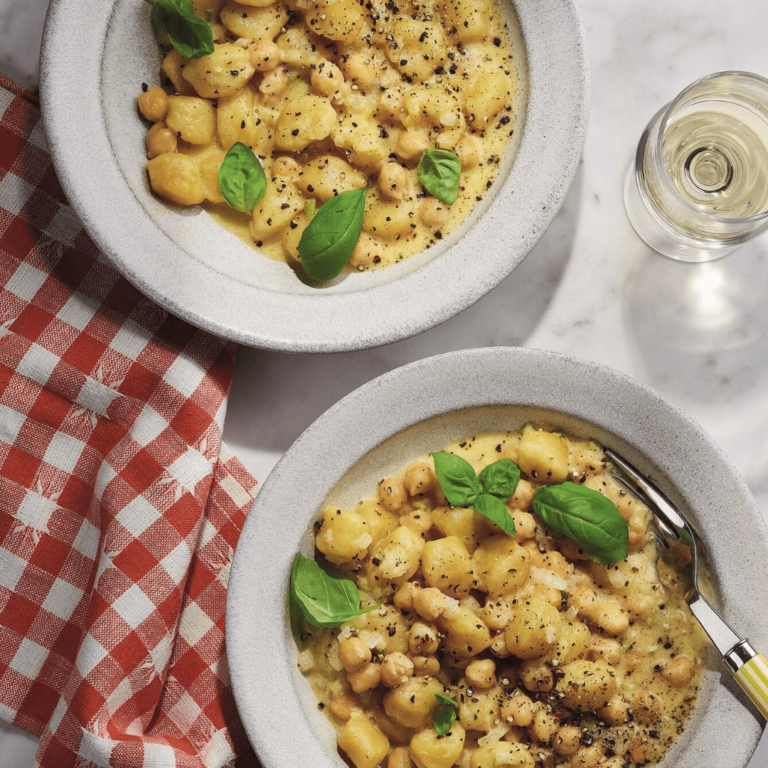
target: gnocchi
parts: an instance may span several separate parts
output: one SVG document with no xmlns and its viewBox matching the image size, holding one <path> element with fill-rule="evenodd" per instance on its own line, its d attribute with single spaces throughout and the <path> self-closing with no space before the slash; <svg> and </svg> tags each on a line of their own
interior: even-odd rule
<svg viewBox="0 0 768 768">
<path fill-rule="evenodd" d="M 355 768 L 410 768 L 577 768 L 646 768 L 661 759 L 691 715 L 701 678 L 707 639 L 684 603 L 684 587 L 675 563 L 658 562 L 676 586 L 660 591 L 653 536 L 621 562 L 608 567 L 582 558 L 534 514 L 532 500 L 537 488 L 565 475 L 620 499 L 620 489 L 599 445 L 583 442 L 556 431 L 526 425 L 522 430 L 476 436 L 447 446 L 479 471 L 502 456 L 518 461 L 522 476 L 507 508 L 516 525 L 532 523 L 523 540 L 505 533 L 470 507 L 450 508 L 442 492 L 431 456 L 416 458 L 380 481 L 374 495 L 349 509 L 329 505 L 315 527 L 316 546 L 342 573 L 356 581 L 364 605 L 380 606 L 333 630 L 312 629 L 302 640 L 302 649 L 315 661 L 304 672 L 336 728 L 340 749 Z M 456 702 L 456 719 L 443 737 L 436 730 L 437 693 Z M 641 502 L 618 506 L 625 519 L 648 518 Z M 304 166 L 299 187 L 314 186 L 311 167 Z M 338 157 L 336 175 L 349 172 Z"/>
<path fill-rule="evenodd" d="M 212 218 L 263 254 L 300 269 L 299 242 L 312 217 L 302 213 L 309 200 L 320 206 L 339 193 L 354 189 L 367 189 L 362 235 L 348 260 L 347 271 L 367 271 L 390 266 L 435 245 L 464 221 L 493 185 L 502 158 L 517 148 L 526 111 L 526 88 L 522 36 L 516 25 L 511 30 L 494 0 L 429 0 L 425 3 L 345 0 L 192 0 L 193 10 L 213 28 L 214 52 L 188 60 L 173 48 L 162 61 L 162 85 L 145 86 L 138 98 L 139 113 L 148 122 L 147 151 L 150 163 L 166 153 L 195 158 L 203 170 L 203 188 L 178 192 L 189 180 L 170 183 L 159 167 L 193 169 L 191 162 L 161 160 L 148 175 L 151 189 L 157 196 L 179 205 L 204 205 Z M 229 209 L 214 180 L 222 155 L 239 142 L 253 149 L 271 182 L 265 199 L 250 213 Z M 429 147 L 453 151 L 460 158 L 461 178 L 457 200 L 450 206 L 425 191 L 417 173 L 418 162 Z M 287 159 L 297 166 L 290 179 L 280 171 Z"/>
</svg>

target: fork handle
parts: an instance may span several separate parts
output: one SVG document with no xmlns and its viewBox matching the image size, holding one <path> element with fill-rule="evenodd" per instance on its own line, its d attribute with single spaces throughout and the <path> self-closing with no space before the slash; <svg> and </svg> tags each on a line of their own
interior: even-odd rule
<svg viewBox="0 0 768 768">
<path fill-rule="evenodd" d="M 764 718 L 768 720 L 768 663 L 763 655 L 756 652 L 747 641 L 743 641 L 724 657 L 726 663 L 733 673 L 737 682 L 760 712 Z"/>
<path fill-rule="evenodd" d="M 768 662 L 747 641 L 739 637 L 707 600 L 696 590 L 692 590 L 687 599 L 689 607 L 723 657 L 726 664 L 741 687 L 764 718 L 768 721 Z"/>
</svg>

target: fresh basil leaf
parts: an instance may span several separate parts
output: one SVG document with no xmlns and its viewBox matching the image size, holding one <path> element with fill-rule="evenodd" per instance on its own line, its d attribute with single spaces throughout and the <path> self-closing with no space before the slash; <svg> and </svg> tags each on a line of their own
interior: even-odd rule
<svg viewBox="0 0 768 768">
<path fill-rule="evenodd" d="M 430 148 L 423 153 L 417 168 L 417 175 L 425 190 L 447 205 L 453 204 L 457 197 L 459 189 L 461 166 L 459 157 L 450 151 Z"/>
<path fill-rule="evenodd" d="M 327 281 L 340 274 L 350 257 L 360 237 L 365 209 L 365 189 L 344 191 L 324 203 L 315 214 L 301 236 L 299 250 L 302 265 L 306 273 L 312 280 Z"/>
<path fill-rule="evenodd" d="M 481 492 L 480 482 L 474 469 L 466 460 L 450 452 L 432 452 L 432 456 L 434 460 L 436 477 L 444 494 L 453 507 L 469 506 Z"/>
<path fill-rule="evenodd" d="M 301 609 L 297 601 L 289 583 L 288 596 L 288 603 L 290 626 L 292 634 L 297 643 L 301 641 L 302 636 L 307 633 L 307 626 Z"/>
<path fill-rule="evenodd" d="M 458 708 L 458 703 L 452 699 L 440 693 L 433 694 L 437 700 L 442 704 L 450 706 L 454 708 Z"/>
<path fill-rule="evenodd" d="M 483 468 L 479 475 L 479 479 L 483 493 L 492 495 L 504 501 L 508 500 L 514 493 L 520 478 L 520 470 L 517 464 L 509 459 L 501 459 Z"/>
<path fill-rule="evenodd" d="M 241 142 L 237 142 L 228 151 L 219 170 L 218 179 L 219 191 L 226 202 L 231 208 L 243 212 L 249 212 L 264 198 L 267 188 L 267 180 L 262 166 L 258 159 L 251 149 Z"/>
<path fill-rule="evenodd" d="M 597 562 L 608 564 L 621 561 L 628 556 L 628 526 L 615 505 L 602 494 L 585 486 L 567 482 L 538 487 L 533 498 L 533 511 L 551 528 L 575 541 L 586 555 Z"/>
<path fill-rule="evenodd" d="M 213 35 L 211 25 L 196 15 L 190 0 L 146 0 L 153 8 L 154 20 L 159 30 L 167 35 L 173 47 L 180 52 L 184 58 L 197 58 L 214 53 Z"/>
<path fill-rule="evenodd" d="M 298 553 L 293 562 L 291 570 L 290 585 L 291 594 L 307 621 L 314 626 L 328 628 L 337 627 L 357 616 L 368 612 L 377 606 L 361 609 L 359 593 L 356 584 L 335 571 L 323 569 L 316 561 L 307 559 Z"/>
<path fill-rule="evenodd" d="M 455 701 L 444 695 L 437 693 L 434 697 L 440 702 L 433 712 L 433 725 L 439 737 L 443 736 L 449 732 L 456 719 L 458 705 Z"/>
<path fill-rule="evenodd" d="M 502 500 L 489 494 L 481 494 L 475 500 L 473 505 L 476 510 L 485 517 L 498 525 L 509 535 L 514 536 L 516 532 L 514 521 Z"/>
</svg>

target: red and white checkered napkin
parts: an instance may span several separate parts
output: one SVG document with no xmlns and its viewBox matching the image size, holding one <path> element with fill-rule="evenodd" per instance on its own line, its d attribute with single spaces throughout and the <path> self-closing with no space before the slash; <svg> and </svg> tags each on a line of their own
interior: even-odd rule
<svg viewBox="0 0 768 768">
<path fill-rule="evenodd" d="M 90 242 L 64 198 L 50 163 L 35 98 L 0 78 L 0 717 L 42 737 L 36 763 L 47 768 L 98 766 L 118 768 L 208 768 L 256 763 L 236 713 L 230 687 L 223 639 L 226 590 L 233 551 L 254 495 L 255 481 L 220 442 L 235 347 L 170 316 L 122 279 Z"/>
</svg>

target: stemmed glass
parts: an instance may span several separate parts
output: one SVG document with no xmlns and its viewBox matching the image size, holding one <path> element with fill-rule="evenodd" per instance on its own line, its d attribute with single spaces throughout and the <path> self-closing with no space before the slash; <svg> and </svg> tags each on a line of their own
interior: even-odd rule
<svg viewBox="0 0 768 768">
<path fill-rule="evenodd" d="M 768 80 L 755 74 L 730 71 L 713 74 L 694 82 L 654 116 L 641 137 L 634 160 L 626 175 L 624 193 L 627 214 L 638 235 L 651 247 L 662 254 L 681 261 L 702 262 L 720 258 L 768 229 Z"/>
</svg>

